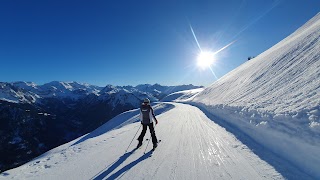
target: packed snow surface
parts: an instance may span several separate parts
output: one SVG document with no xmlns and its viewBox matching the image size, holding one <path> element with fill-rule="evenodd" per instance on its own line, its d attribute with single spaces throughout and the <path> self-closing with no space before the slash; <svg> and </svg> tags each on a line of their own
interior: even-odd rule
<svg viewBox="0 0 320 180">
<path fill-rule="evenodd" d="M 280 179 L 296 177 L 308 179 L 309 177 L 279 159 L 264 155 L 264 149 L 246 138 L 236 136 L 217 124 L 199 109 L 193 106 L 184 104 L 171 103 L 169 104 L 159 104 L 155 106 L 157 117 L 159 123 L 155 128 L 157 137 L 161 140 L 157 149 L 152 153 L 152 146 L 145 140 L 141 148 L 133 151 L 137 144 L 136 140 L 129 146 L 137 131 L 139 135 L 141 125 L 138 121 L 139 113 L 138 109 L 126 112 L 119 115 L 96 130 L 71 142 L 56 148 L 29 162 L 17 168 L 1 173 L 0 179 L 73 179 L 78 180 L 87 179 L 191 179 Z M 151 134 L 147 133 L 145 139 L 149 138 Z M 243 143 L 240 139 L 246 139 Z"/>
<path fill-rule="evenodd" d="M 282 157 L 286 158 L 290 162 L 306 172 L 320 179 L 320 40 L 320 12 L 318 14 L 295 32 L 268 50 L 237 68 L 217 81 L 197 95 L 193 100 L 194 104 L 205 109 L 211 113 L 223 119 Z"/>
</svg>

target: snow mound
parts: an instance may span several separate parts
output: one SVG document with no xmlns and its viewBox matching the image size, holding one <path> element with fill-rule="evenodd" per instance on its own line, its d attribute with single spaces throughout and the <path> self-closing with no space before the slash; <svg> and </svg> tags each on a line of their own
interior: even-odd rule
<svg viewBox="0 0 320 180">
<path fill-rule="evenodd" d="M 313 176 L 320 177 L 320 93 L 320 12 L 317 15 L 292 34 L 277 44 L 255 58 L 249 61 L 227 74 L 200 93 L 194 98 L 193 102 L 199 106 L 203 107 L 216 116 L 220 117 L 241 130 L 257 141 Z"/>
</svg>

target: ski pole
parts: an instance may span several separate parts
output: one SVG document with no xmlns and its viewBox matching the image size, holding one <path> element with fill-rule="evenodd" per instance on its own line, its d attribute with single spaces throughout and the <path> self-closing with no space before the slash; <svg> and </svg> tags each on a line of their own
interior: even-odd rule
<svg viewBox="0 0 320 180">
<path fill-rule="evenodd" d="M 147 145 L 144 151 L 144 155 L 145 154 L 149 143 L 150 142 L 151 134 L 150 137 L 149 137 Z"/>
<path fill-rule="evenodd" d="M 141 124 L 138 129 L 130 143 L 125 152 L 127 152 L 129 148 L 137 134 L 141 127 Z"/>
</svg>

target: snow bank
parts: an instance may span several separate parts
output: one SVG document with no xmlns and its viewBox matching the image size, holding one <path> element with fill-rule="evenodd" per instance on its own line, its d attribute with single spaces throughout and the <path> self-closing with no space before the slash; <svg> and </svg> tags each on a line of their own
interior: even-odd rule
<svg viewBox="0 0 320 180">
<path fill-rule="evenodd" d="M 260 143 L 279 155 L 283 157 L 304 171 L 320 179 L 320 80 L 320 12 L 318 14 L 295 32 L 268 50 L 237 68 L 223 77 L 201 92 L 194 98 L 193 103 L 204 108 L 213 114 L 226 121 L 247 134 Z"/>
</svg>

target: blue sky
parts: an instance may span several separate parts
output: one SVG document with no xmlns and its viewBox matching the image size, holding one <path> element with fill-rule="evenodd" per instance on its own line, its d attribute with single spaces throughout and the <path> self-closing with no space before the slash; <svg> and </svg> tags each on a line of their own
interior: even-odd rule
<svg viewBox="0 0 320 180">
<path fill-rule="evenodd" d="M 269 48 L 290 34 L 319 12 L 320 8 L 320 0 L 196 0 L 192 1 L 172 0 L 117 1 L 105 0 L 60 0 L 1 0 L 0 8 L 0 81 L 8 82 L 19 81 L 29 81 L 41 84 L 55 80 L 62 81 L 74 81 L 103 86 L 107 84 L 122 85 L 152 84 L 157 83 L 164 85 L 177 85 L 182 84 L 209 85 L 217 79 L 209 69 L 198 68 L 196 60 L 200 50 L 191 31 L 191 25 L 202 49 L 216 51 L 233 41 L 234 43 L 216 55 L 216 62 L 210 67 L 218 78 L 245 62 L 248 56 L 256 56 Z"/>
</svg>

